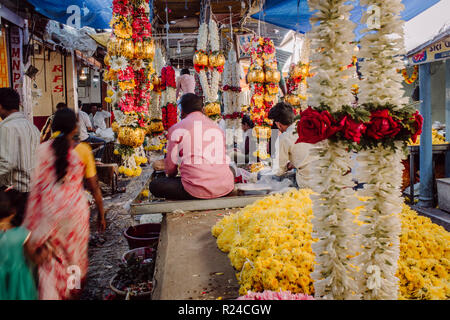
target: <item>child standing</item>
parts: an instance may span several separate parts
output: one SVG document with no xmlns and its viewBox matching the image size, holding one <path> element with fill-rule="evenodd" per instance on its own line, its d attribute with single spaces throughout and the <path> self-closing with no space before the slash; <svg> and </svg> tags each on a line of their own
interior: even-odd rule
<svg viewBox="0 0 450 320">
<path fill-rule="evenodd" d="M 11 199 L 12 191 L 0 191 L 0 300 L 34 300 L 38 298 L 37 291 L 31 269 L 24 254 L 24 248 L 29 236 L 30 232 L 26 229 L 22 227 L 15 227 L 10 223 L 15 214 Z M 6 193 L 11 192 L 11 194 Z"/>
</svg>

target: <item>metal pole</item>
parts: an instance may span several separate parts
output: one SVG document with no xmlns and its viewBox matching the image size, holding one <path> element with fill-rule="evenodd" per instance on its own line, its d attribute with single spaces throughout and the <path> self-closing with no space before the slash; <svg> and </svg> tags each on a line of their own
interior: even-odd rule
<svg viewBox="0 0 450 320">
<path fill-rule="evenodd" d="M 432 207 L 433 203 L 433 174 L 432 151 L 432 128 L 431 105 L 431 82 L 430 63 L 419 65 L 420 96 L 421 103 L 420 112 L 423 117 L 423 131 L 420 138 L 420 193 L 418 206 L 423 207 Z"/>
<path fill-rule="evenodd" d="M 446 109 L 445 113 L 446 123 L 446 141 L 450 142 L 450 59 L 445 60 L 445 67 L 446 73 L 445 71 L 446 91 Z M 446 157 L 446 167 L 445 174 L 446 172 L 446 177 L 450 177 L 450 152 L 447 152 Z"/>
</svg>

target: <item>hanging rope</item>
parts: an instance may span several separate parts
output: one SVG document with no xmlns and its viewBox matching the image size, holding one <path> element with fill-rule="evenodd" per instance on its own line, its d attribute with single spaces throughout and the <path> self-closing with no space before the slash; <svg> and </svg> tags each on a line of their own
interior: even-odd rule
<svg viewBox="0 0 450 320">
<path fill-rule="evenodd" d="M 166 32 L 166 50 L 167 62 L 170 62 L 170 54 L 169 37 L 169 29 L 170 27 L 168 17 L 168 7 L 167 0 L 166 1 L 166 6 L 165 10 L 166 14 L 166 26 L 165 24 Z"/>
</svg>

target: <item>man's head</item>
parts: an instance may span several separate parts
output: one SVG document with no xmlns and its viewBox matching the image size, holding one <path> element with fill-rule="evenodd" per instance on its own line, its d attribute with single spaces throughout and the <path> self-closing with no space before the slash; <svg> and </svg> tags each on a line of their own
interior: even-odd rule
<svg viewBox="0 0 450 320">
<path fill-rule="evenodd" d="M 283 102 L 280 102 L 270 109 L 268 116 L 268 118 L 274 121 L 274 123 L 281 132 L 285 132 L 290 125 L 294 122 L 295 115 L 293 109 L 290 105 Z"/>
<path fill-rule="evenodd" d="M 182 96 L 180 102 L 182 114 L 181 113 L 181 118 L 184 118 L 189 114 L 197 111 L 202 112 L 203 108 L 203 103 L 202 98 L 192 93 L 187 93 Z"/>
<path fill-rule="evenodd" d="M 66 108 L 67 108 L 67 107 L 66 103 L 61 102 L 56 105 L 56 110 L 60 110 Z"/>
<path fill-rule="evenodd" d="M 91 112 L 94 116 L 98 110 L 98 106 L 96 105 L 92 105 L 90 108 L 90 114 Z"/>
<path fill-rule="evenodd" d="M 180 73 L 180 75 L 186 75 L 184 74 L 190 75 L 190 73 L 189 69 L 185 69 L 187 68 L 183 69 L 182 69 Z"/>
<path fill-rule="evenodd" d="M 12 113 L 19 111 L 20 109 L 19 104 L 20 106 L 20 97 L 17 91 L 13 89 L 6 87 L 4 88 L 0 88 L 0 117 L 4 119 L 5 118 Z"/>
<path fill-rule="evenodd" d="M 244 115 L 241 122 L 242 124 L 242 129 L 244 132 L 248 130 L 253 128 L 254 125 L 252 121 L 249 116 L 250 115 Z"/>
</svg>

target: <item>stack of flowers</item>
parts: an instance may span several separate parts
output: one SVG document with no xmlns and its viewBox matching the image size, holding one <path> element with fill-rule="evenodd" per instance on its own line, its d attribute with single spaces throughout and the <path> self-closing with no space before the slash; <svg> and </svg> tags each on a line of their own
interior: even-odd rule
<svg viewBox="0 0 450 320">
<path fill-rule="evenodd" d="M 196 51 L 193 59 L 194 61 L 194 67 L 198 75 L 203 93 L 205 97 L 206 103 L 204 110 L 207 116 L 213 120 L 218 122 L 221 118 L 221 112 L 220 103 L 218 100 L 218 94 L 219 84 L 222 72 L 224 71 L 225 59 L 224 55 L 220 51 L 220 45 L 218 29 L 216 22 L 212 19 L 210 19 L 209 24 L 203 23 L 200 25 Z M 208 78 L 206 72 L 209 70 L 211 74 L 211 86 L 208 82 Z M 208 56 L 208 38 L 209 40 L 210 51 Z"/>
<path fill-rule="evenodd" d="M 163 93 L 162 100 L 162 119 L 164 128 L 166 131 L 172 126 L 178 122 L 178 109 L 176 103 L 176 86 L 175 71 L 173 67 L 169 65 L 162 68 L 161 73 L 161 89 Z"/>
<path fill-rule="evenodd" d="M 311 274 L 314 266 L 315 255 L 310 247 L 319 240 L 312 233 L 313 227 L 311 221 L 313 217 L 311 190 L 295 190 L 282 194 L 270 195 L 244 208 L 235 214 L 227 215 L 212 228 L 212 233 L 217 239 L 219 249 L 227 253 L 232 265 L 237 271 L 236 276 L 240 285 L 239 295 L 246 295 L 248 291 L 259 292 L 266 290 L 277 291 L 281 290 L 310 295 L 315 294 L 316 299 L 321 297 L 314 289 L 314 280 Z M 410 209 L 407 205 L 403 205 L 403 210 L 400 216 L 402 225 L 400 240 L 400 257 L 397 275 L 400 280 L 399 299 L 450 299 L 450 281 L 448 273 L 450 269 L 450 233 Z M 366 225 L 361 214 L 365 206 L 360 206 L 351 211 L 353 229 Z M 352 241 L 358 242 L 357 233 L 351 236 Z M 359 266 L 350 263 L 351 269 L 358 270 Z M 361 246 L 354 256 L 358 257 L 363 249 Z M 364 205 L 368 203 L 368 198 L 360 198 Z"/>
<path fill-rule="evenodd" d="M 236 129 L 240 128 L 240 123 L 243 113 L 241 112 L 242 98 L 240 83 L 240 66 L 237 62 L 236 51 L 231 47 L 228 55 L 228 59 L 225 65 L 225 69 L 223 77 L 224 79 L 223 81 L 224 85 L 222 89 L 223 91 L 223 95 L 224 113 L 223 117 L 226 123 L 226 127 L 229 129 Z"/>
<path fill-rule="evenodd" d="M 276 292 L 274 291 L 266 290 L 261 293 L 260 292 L 256 292 L 248 291 L 246 295 L 240 297 L 236 300 L 313 300 L 315 299 L 311 296 L 303 294 L 294 294 L 288 291 L 281 291 L 281 290 Z"/>
<path fill-rule="evenodd" d="M 116 122 L 114 126 L 120 146 L 116 150 L 122 157 L 123 166 L 119 170 L 129 176 L 136 176 L 140 174 L 141 170 L 138 163 L 145 155 L 142 145 L 144 141 L 149 120 L 148 113 L 151 98 L 150 93 L 153 88 L 151 78 L 154 71 L 151 63 L 155 52 L 154 44 L 151 38 L 151 25 L 149 21 L 149 9 L 148 0 L 113 0 L 113 17 L 111 21 L 113 32 L 107 46 L 108 52 L 105 58 L 107 69 L 104 80 L 108 82 L 108 96 L 105 100 L 113 105 Z"/>
<path fill-rule="evenodd" d="M 277 100 L 277 96 L 279 89 L 278 84 L 281 78 L 281 74 L 277 69 L 277 63 L 275 55 L 275 47 L 272 40 L 268 38 L 256 37 L 252 40 L 252 45 L 250 49 L 251 55 L 251 64 L 247 76 L 247 80 L 250 85 L 251 95 L 251 111 L 250 116 L 255 125 L 252 135 L 258 139 L 257 150 L 253 155 L 262 160 L 270 158 L 268 152 L 268 140 L 271 135 L 271 128 L 272 122 L 268 117 L 268 112 Z"/>
<path fill-rule="evenodd" d="M 300 61 L 296 64 L 291 64 L 289 71 L 289 76 L 287 80 L 287 91 L 288 95 L 285 97 L 285 101 L 295 108 L 297 113 L 302 110 L 301 109 L 302 102 L 306 101 L 307 99 L 306 95 L 301 91 L 305 91 L 303 89 L 307 87 L 307 78 L 312 76 L 310 72 L 310 67 L 309 63 L 303 63 Z"/>
</svg>

